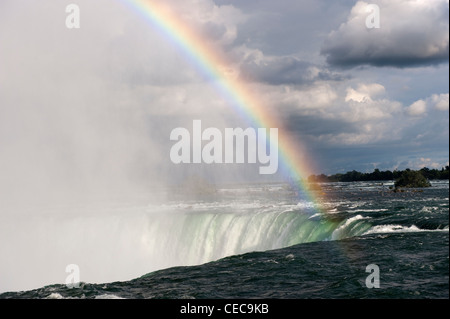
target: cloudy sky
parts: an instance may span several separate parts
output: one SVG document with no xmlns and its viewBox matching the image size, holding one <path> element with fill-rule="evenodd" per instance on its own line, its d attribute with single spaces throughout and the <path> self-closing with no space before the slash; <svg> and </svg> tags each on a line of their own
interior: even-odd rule
<svg viewBox="0 0 450 319">
<path fill-rule="evenodd" d="M 200 119 L 209 126 L 236 127 L 243 125 L 242 120 L 185 54 L 126 0 L 66 1 L 1 0 L 0 5 L 0 170 L 1 175 L 0 190 L 9 195 L 28 190 L 32 193 L 47 187 L 88 190 L 93 187 L 142 183 L 168 176 L 179 169 L 169 162 L 170 132 L 174 127 L 189 127 L 194 119 Z M 163 2 L 171 5 L 173 12 L 232 62 L 228 67 L 230 72 L 241 79 L 282 119 L 286 128 L 300 140 L 319 173 L 329 174 L 351 170 L 370 171 L 374 169 L 437 168 L 448 165 L 449 157 L 449 5 L 448 0 L 372 0 L 380 9 L 379 28 L 367 28 L 366 21 L 371 13 L 369 3 L 364 1 L 272 0 L 171 0 Z M 80 6 L 80 29 L 68 29 L 65 24 L 67 16 L 65 9 L 70 2 Z M 223 166 L 210 166 L 209 172 L 227 171 Z"/>
</svg>

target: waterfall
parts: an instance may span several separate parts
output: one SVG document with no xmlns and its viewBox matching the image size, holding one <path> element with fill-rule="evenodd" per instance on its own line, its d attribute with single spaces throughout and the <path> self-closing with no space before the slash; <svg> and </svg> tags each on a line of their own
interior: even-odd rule
<svg viewBox="0 0 450 319">
<path fill-rule="evenodd" d="M 1 272 L 0 291 L 30 289 L 54 283 L 63 283 L 67 276 L 66 265 L 75 264 L 80 268 L 80 281 L 97 283 L 128 280 L 155 270 L 182 265 L 195 265 L 246 252 L 270 250 L 307 242 L 338 239 L 359 235 L 368 229 L 363 218 L 354 218 L 332 223 L 317 216 L 313 216 L 306 210 L 295 205 L 266 207 L 256 204 L 240 208 L 214 203 L 204 206 L 175 205 L 147 206 L 124 206 L 105 209 L 92 208 L 72 209 L 71 213 L 52 212 L 3 220 L 0 226 Z"/>
</svg>

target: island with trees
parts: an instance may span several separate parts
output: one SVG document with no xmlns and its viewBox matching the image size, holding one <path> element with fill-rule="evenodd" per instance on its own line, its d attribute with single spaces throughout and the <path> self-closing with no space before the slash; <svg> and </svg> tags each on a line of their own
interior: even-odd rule
<svg viewBox="0 0 450 319">
<path fill-rule="evenodd" d="M 419 170 L 412 170 L 408 168 L 404 170 L 396 170 L 392 171 L 388 170 L 384 171 L 377 169 L 370 173 L 364 173 L 353 170 L 343 174 L 341 173 L 330 175 L 321 174 L 319 175 L 312 175 L 308 177 L 308 183 L 333 182 L 343 182 L 366 181 L 395 181 L 395 188 L 419 188 L 432 186 L 428 180 L 442 180 L 449 179 L 449 165 L 440 169 L 430 169 L 426 167 Z"/>
</svg>

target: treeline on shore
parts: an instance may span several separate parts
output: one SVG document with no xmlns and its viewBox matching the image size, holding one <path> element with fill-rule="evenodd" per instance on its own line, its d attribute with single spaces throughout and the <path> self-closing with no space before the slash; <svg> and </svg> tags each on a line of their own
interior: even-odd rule
<svg viewBox="0 0 450 319">
<path fill-rule="evenodd" d="M 364 173 L 353 170 L 346 173 L 340 173 L 332 175 L 327 175 L 323 174 L 317 175 L 312 175 L 308 177 L 308 182 L 342 182 L 365 181 L 374 181 L 397 180 L 406 172 L 411 172 L 411 171 L 419 173 L 424 177 L 429 180 L 440 180 L 449 179 L 449 165 L 440 169 L 430 169 L 426 167 L 416 171 L 414 171 L 408 168 L 404 170 L 396 170 L 392 171 L 388 170 L 384 171 L 380 171 L 379 169 L 374 169 L 374 171 L 370 173 Z"/>
</svg>

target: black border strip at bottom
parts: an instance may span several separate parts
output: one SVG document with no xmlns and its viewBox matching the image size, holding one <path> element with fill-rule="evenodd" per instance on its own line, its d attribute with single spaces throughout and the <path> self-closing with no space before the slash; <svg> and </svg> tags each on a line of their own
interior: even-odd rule
<svg viewBox="0 0 450 319">
<path fill-rule="evenodd" d="M 97 314 L 105 318 L 110 315 L 116 316 L 121 313 L 130 315 L 139 313 L 146 318 L 270 318 L 296 318 L 309 317 L 313 315 L 327 316 L 328 315 L 361 318 L 374 315 L 386 315 L 387 310 L 390 315 L 399 314 L 403 317 L 431 311 L 435 313 L 448 308 L 450 300 L 416 300 L 412 299 L 404 300 L 341 300 L 315 299 L 311 300 L 255 299 L 214 299 L 158 300 L 154 299 L 148 300 L 75 300 L 71 299 L 61 300 L 25 300 L 12 299 L 8 300 L 0 300 L 0 306 L 4 312 L 11 310 L 13 315 L 27 314 L 31 312 L 35 315 L 42 313 L 49 315 L 54 314 L 59 316 L 62 314 L 87 315 L 91 316 Z"/>
</svg>

